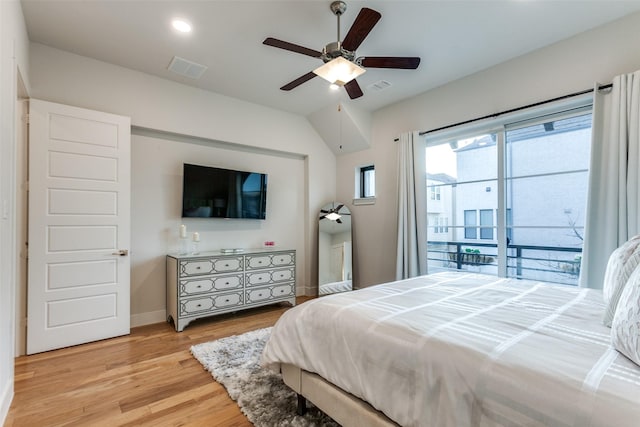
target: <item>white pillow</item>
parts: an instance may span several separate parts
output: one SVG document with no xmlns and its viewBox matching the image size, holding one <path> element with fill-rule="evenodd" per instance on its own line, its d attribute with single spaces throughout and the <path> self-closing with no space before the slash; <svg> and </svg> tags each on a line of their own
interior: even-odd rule
<svg viewBox="0 0 640 427">
<path fill-rule="evenodd" d="M 616 312 L 612 324 L 612 330 L 611 337 L 614 348 L 640 366 L 640 267 L 637 267 L 632 274 L 629 279 L 620 298 Z"/>
<path fill-rule="evenodd" d="M 613 252 L 610 257 L 606 268 L 603 285 L 603 296 L 606 307 L 603 322 L 606 326 L 611 327 L 613 319 L 619 299 L 631 274 L 640 263 L 640 234 L 633 237 Z"/>
</svg>

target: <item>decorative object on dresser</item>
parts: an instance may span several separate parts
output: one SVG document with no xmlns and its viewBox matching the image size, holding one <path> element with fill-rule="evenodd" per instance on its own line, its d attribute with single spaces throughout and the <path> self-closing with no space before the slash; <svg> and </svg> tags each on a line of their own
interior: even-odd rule
<svg viewBox="0 0 640 427">
<path fill-rule="evenodd" d="M 295 302 L 296 289 L 295 282 L 295 268 L 296 254 L 295 250 L 275 250 L 256 249 L 247 250 L 243 253 L 230 255 L 219 252 L 205 252 L 195 255 L 171 254 L 167 256 L 167 321 L 173 320 L 176 331 L 181 331 L 193 320 L 200 318 L 281 302 L 288 302 L 293 306 Z"/>
</svg>

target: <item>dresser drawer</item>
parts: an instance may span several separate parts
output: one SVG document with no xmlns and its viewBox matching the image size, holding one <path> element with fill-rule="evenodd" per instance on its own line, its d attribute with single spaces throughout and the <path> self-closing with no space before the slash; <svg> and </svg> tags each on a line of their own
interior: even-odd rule
<svg viewBox="0 0 640 427">
<path fill-rule="evenodd" d="M 213 295 L 197 298 L 184 299 L 180 300 L 180 315 L 185 316 L 197 314 L 205 312 L 211 312 L 237 306 L 239 307 L 243 305 L 243 296 L 241 291 L 236 292 L 217 295 Z"/>
<path fill-rule="evenodd" d="M 267 268 L 286 266 L 291 266 L 295 265 L 295 256 L 294 252 L 283 252 L 279 253 L 274 253 L 255 255 L 247 255 L 245 258 L 245 266 L 246 270 L 253 270 Z"/>
<path fill-rule="evenodd" d="M 179 273 L 180 277 L 204 275 L 218 273 L 234 272 L 243 270 L 242 262 L 243 258 L 241 257 L 225 257 L 202 259 L 184 260 L 180 261 L 180 268 Z"/>
<path fill-rule="evenodd" d="M 273 271 L 271 275 L 272 277 L 272 282 L 276 282 L 293 281 L 295 277 L 295 269 L 293 268 L 287 268 L 285 269 L 278 269 Z"/>
<path fill-rule="evenodd" d="M 271 291 L 274 298 L 293 296 L 295 296 L 295 292 L 294 285 L 290 283 L 286 283 L 288 284 L 282 284 L 274 286 Z"/>
<path fill-rule="evenodd" d="M 271 283 L 271 272 L 267 271 L 263 271 L 259 272 L 245 273 L 246 283 L 247 286 L 254 286 L 265 285 Z"/>
<path fill-rule="evenodd" d="M 294 296 L 294 284 L 290 283 L 285 284 L 275 285 L 272 286 L 246 290 L 246 304 L 251 304 L 270 300 L 281 299 L 288 297 Z"/>
<path fill-rule="evenodd" d="M 229 290 L 242 287 L 243 281 L 243 274 L 235 274 L 237 275 L 215 276 L 204 277 L 193 279 L 184 279 L 180 280 L 179 289 L 179 294 L 181 297 L 191 295 L 211 292 Z"/>
<path fill-rule="evenodd" d="M 272 255 L 272 261 L 273 265 L 277 267 L 284 266 L 291 266 L 295 265 L 295 256 L 294 252 L 285 252 Z"/>
<path fill-rule="evenodd" d="M 237 257 L 230 257 L 216 258 L 212 259 L 213 267 L 213 271 L 217 273 L 234 272 L 239 271 L 243 271 L 243 256 Z"/>
<path fill-rule="evenodd" d="M 287 268 L 285 269 L 277 269 L 269 271 L 249 272 L 246 273 L 246 285 L 251 287 L 256 286 L 265 285 L 278 282 L 292 281 L 295 277 L 295 268 Z"/>
<path fill-rule="evenodd" d="M 256 256 L 246 256 L 246 270 L 267 268 L 271 266 L 271 255 L 260 255 Z"/>
</svg>

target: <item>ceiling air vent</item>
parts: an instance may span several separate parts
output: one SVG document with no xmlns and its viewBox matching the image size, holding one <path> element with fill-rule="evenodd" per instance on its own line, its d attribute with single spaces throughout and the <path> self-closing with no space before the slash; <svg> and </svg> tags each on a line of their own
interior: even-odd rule
<svg viewBox="0 0 640 427">
<path fill-rule="evenodd" d="M 372 91 L 381 91 L 391 86 L 390 82 L 384 80 L 380 80 L 380 81 L 373 83 L 366 88 Z"/>
<path fill-rule="evenodd" d="M 168 67 L 168 70 L 180 75 L 188 77 L 194 79 L 199 79 L 207 69 L 208 67 L 204 65 L 193 62 L 177 56 L 174 56 L 171 62 Z"/>
</svg>

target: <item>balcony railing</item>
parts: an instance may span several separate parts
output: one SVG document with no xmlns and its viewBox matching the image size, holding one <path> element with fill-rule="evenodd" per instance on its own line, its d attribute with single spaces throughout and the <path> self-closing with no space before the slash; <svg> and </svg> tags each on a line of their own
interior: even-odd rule
<svg viewBox="0 0 640 427">
<path fill-rule="evenodd" d="M 577 285 L 580 271 L 582 249 L 573 247 L 522 245 L 508 244 L 507 249 L 507 276 L 525 279 L 541 280 L 570 285 Z M 497 243 L 479 243 L 440 241 L 427 241 L 427 259 L 431 273 L 439 269 L 448 270 L 469 270 L 497 274 Z"/>
</svg>

